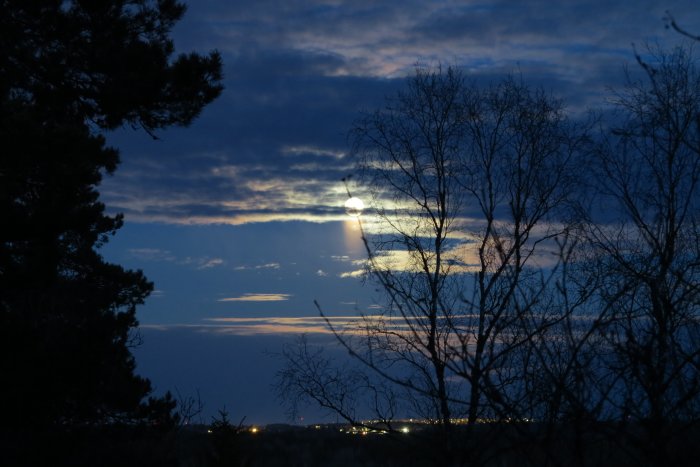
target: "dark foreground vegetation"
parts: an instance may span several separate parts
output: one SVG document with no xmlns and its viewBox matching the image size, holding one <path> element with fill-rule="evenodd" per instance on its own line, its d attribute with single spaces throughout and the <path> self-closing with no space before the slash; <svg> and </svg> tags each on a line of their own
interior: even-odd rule
<svg viewBox="0 0 700 467">
<path fill-rule="evenodd" d="M 562 424 L 556 434 L 548 433 L 545 426 L 529 423 L 525 425 L 490 426 L 484 425 L 458 427 L 451 436 L 452 452 L 444 452 L 436 447 L 444 445 L 443 433 L 438 427 L 428 427 L 407 433 L 352 435 L 334 429 L 316 430 L 312 428 L 285 432 L 247 434 L 239 439 L 239 457 L 233 465 L 269 467 L 276 466 L 356 466 L 374 467 L 387 466 L 396 467 L 481 466 L 488 467 L 561 465 L 566 466 L 637 466 L 648 465 L 644 447 L 632 436 L 623 436 L 619 426 L 601 424 L 591 431 L 579 446 L 575 445 L 575 428 Z M 695 466 L 700 455 L 700 448 L 695 441 L 700 433 L 696 428 L 671 441 L 666 466 Z"/>
<path fill-rule="evenodd" d="M 145 429 L 128 428 L 70 429 L 33 433 L 29 446 L 25 435 L 4 437 L 2 445 L 3 465 L 91 466 L 234 467 L 352 467 L 415 467 L 466 466 L 503 467 L 555 465 L 589 467 L 615 466 L 626 467 L 649 465 L 645 448 L 633 434 L 642 427 L 623 427 L 613 424 L 600 424 L 590 429 L 588 435 L 579 438 L 573 425 L 561 424 L 556 433 L 549 432 L 548 427 L 535 423 L 498 425 L 483 424 L 456 428 L 448 443 L 453 447 L 449 452 L 436 448 L 446 444 L 442 430 L 437 426 L 411 425 L 410 432 L 350 434 L 346 425 L 326 425 L 319 427 L 268 427 L 254 433 L 249 430 L 217 432 L 204 425 L 182 427 L 166 433 Z M 670 441 L 666 466 L 696 466 L 700 453 L 700 445 L 696 442 L 700 431 L 696 426 Z"/>
</svg>

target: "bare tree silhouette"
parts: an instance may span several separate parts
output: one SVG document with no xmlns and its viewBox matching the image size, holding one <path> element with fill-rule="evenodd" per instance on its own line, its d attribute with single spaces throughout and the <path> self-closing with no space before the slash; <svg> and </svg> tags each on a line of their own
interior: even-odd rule
<svg viewBox="0 0 700 467">
<path fill-rule="evenodd" d="M 600 297 L 613 314 L 605 329 L 607 343 L 613 350 L 612 359 L 606 362 L 620 379 L 611 401 L 618 407 L 622 418 L 638 422 L 643 429 L 638 439 L 642 459 L 650 459 L 651 465 L 667 465 L 673 455 L 669 447 L 672 440 L 697 420 L 700 397 L 700 380 L 698 369 L 700 354 L 700 301 L 700 223 L 700 77 L 689 49 L 680 47 L 668 52 L 656 49 L 649 50 L 651 57 L 640 62 L 648 81 L 630 81 L 626 89 L 617 96 L 616 104 L 625 116 L 625 121 L 606 142 L 600 153 L 600 172 L 598 192 L 608 211 L 608 222 L 592 224 L 589 233 L 592 246 L 603 262 L 606 276 L 600 290 Z"/>
<path fill-rule="evenodd" d="M 566 243 L 569 232 L 566 208 L 576 192 L 578 159 L 586 141 L 580 128 L 567 121 L 560 102 L 511 78 L 485 89 L 468 83 L 457 69 L 417 70 L 404 91 L 388 101 L 386 107 L 362 118 L 353 130 L 354 154 L 358 157 L 361 180 L 373 192 L 376 219 L 364 231 L 368 276 L 380 285 L 387 303 L 382 314 L 363 315 L 361 327 L 344 332 L 329 326 L 359 365 L 353 372 L 333 370 L 329 362 L 302 342 L 302 350 L 287 349 L 288 369 L 280 374 L 283 388 L 297 387 L 294 395 L 313 400 L 356 424 L 350 403 L 372 400 L 384 425 L 391 425 L 386 415 L 407 411 L 437 421 L 446 433 L 444 449 L 449 452 L 453 419 L 464 418 L 472 425 L 482 420 L 528 419 L 533 408 L 525 403 L 526 386 L 514 365 L 528 345 L 566 317 L 570 311 L 552 307 L 545 311 L 545 292 L 564 257 L 554 252 L 557 240 Z"/>
</svg>

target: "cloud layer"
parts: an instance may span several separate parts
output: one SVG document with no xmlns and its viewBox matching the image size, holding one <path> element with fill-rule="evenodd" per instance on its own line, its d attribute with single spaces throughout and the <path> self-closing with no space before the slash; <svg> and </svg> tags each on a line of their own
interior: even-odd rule
<svg viewBox="0 0 700 467">
<path fill-rule="evenodd" d="M 105 181 L 102 192 L 110 209 L 125 213 L 129 221 L 181 224 L 240 224 L 296 220 L 319 222 L 342 220 L 346 193 L 340 179 L 354 170 L 348 151 L 347 135 L 360 111 L 378 108 L 385 96 L 395 93 L 416 64 L 447 63 L 461 67 L 473 78 L 487 82 L 509 72 L 521 73 L 524 79 L 565 97 L 574 111 L 591 104 L 602 105 L 607 86 L 618 86 L 623 80 L 623 64 L 633 62 L 632 43 L 681 41 L 677 33 L 664 29 L 663 17 L 667 8 L 689 29 L 700 23 L 700 13 L 694 0 L 629 2 L 625 1 L 518 2 L 428 1 L 259 1 L 223 2 L 193 1 L 182 23 L 174 29 L 176 46 L 179 51 L 220 49 L 225 61 L 226 91 L 190 128 L 163 131 L 158 142 L 126 130 L 112 134 L 109 141 L 122 149 L 123 165 L 115 176 Z"/>
</svg>

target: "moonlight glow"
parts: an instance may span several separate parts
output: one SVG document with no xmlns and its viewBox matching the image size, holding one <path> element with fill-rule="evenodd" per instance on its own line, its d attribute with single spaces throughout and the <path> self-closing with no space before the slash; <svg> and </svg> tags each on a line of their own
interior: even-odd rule
<svg viewBox="0 0 700 467">
<path fill-rule="evenodd" d="M 364 208 L 364 204 L 362 200 L 356 197 L 350 197 L 345 203 L 345 208 L 347 214 L 353 217 L 358 217 L 361 215 Z"/>
</svg>

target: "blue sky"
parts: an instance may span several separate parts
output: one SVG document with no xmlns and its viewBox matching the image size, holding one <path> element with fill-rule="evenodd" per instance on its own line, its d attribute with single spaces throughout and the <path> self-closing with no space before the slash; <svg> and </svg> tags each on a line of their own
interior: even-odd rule
<svg viewBox="0 0 700 467">
<path fill-rule="evenodd" d="M 311 332 L 318 339 L 328 340 L 313 302 L 317 300 L 328 314 L 344 318 L 381 306 L 381 295 L 357 276 L 365 256 L 355 221 L 342 208 L 347 196 L 341 178 L 353 172 L 347 135 L 360 113 L 382 106 L 384 96 L 394 94 L 417 65 L 456 65 L 477 81 L 487 82 L 513 72 L 565 99 L 572 113 L 604 105 L 610 88 L 623 84 L 625 65 L 634 72 L 633 42 L 639 48 L 647 41 L 672 44 L 682 41 L 678 34 L 664 28 L 664 12 L 669 9 L 681 25 L 700 33 L 700 12 L 696 0 L 672 1 L 372 1 L 200 0 L 191 2 L 185 17 L 173 32 L 177 52 L 218 50 L 223 54 L 226 90 L 189 128 L 163 131 L 156 142 L 144 133 L 125 128 L 108 136 L 109 143 L 121 149 L 122 164 L 115 174 L 105 180 L 100 190 L 110 212 L 124 212 L 126 224 L 103 252 L 108 259 L 128 267 L 143 269 L 157 290 L 138 311 L 144 342 L 135 352 L 141 373 L 151 378 L 158 392 L 177 389 L 183 396 L 199 392 L 205 405 L 204 422 L 225 405 L 235 420 L 245 415 L 250 423 L 284 421 L 286 416 L 270 388 L 280 362 L 273 356 L 300 331 Z M 352 185 L 353 192 L 362 197 L 364 188 Z"/>
</svg>

